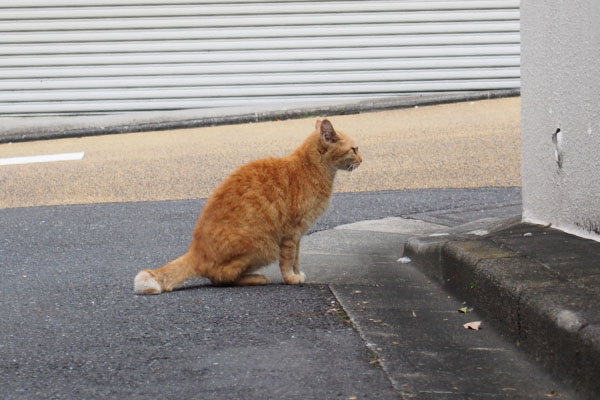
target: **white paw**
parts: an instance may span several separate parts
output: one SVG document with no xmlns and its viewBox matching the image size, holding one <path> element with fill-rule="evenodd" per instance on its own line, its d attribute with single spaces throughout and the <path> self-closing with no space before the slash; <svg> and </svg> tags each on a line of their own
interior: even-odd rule
<svg viewBox="0 0 600 400">
<path fill-rule="evenodd" d="M 160 294 L 162 291 L 162 287 L 150 273 L 146 271 L 140 271 L 136 276 L 134 280 L 134 290 L 136 294 Z"/>
<path fill-rule="evenodd" d="M 299 274 L 294 274 L 288 275 L 287 277 L 283 277 L 286 284 L 300 284 L 304 283 L 306 278 L 304 273 L 300 272 Z"/>
<path fill-rule="evenodd" d="M 304 283 L 306 279 L 305 273 L 301 271 L 299 272 L 299 276 L 300 278 L 299 283 Z"/>
</svg>

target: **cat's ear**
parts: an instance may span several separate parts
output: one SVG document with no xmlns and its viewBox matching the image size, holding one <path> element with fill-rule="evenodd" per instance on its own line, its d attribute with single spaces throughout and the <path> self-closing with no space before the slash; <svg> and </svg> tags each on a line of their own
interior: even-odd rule
<svg viewBox="0 0 600 400">
<path fill-rule="evenodd" d="M 321 136 L 326 142 L 331 143 L 336 143 L 339 139 L 339 138 L 329 120 L 326 119 L 322 121 L 317 121 L 317 125 L 320 132 Z"/>
</svg>

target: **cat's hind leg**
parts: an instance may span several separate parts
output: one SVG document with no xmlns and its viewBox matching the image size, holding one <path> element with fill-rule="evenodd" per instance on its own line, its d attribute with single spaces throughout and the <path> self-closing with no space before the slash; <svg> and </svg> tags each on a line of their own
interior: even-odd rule
<svg viewBox="0 0 600 400">
<path fill-rule="evenodd" d="M 253 286 L 266 285 L 270 283 L 270 279 L 265 276 L 260 274 L 243 274 L 240 278 L 235 284 L 241 286 Z"/>
<path fill-rule="evenodd" d="M 251 261 L 251 256 L 240 256 L 222 264 L 218 264 L 207 270 L 205 276 L 210 279 L 213 284 L 223 286 L 244 284 L 243 280 L 245 276 L 249 276 L 247 282 L 254 280 L 248 272 L 256 269 L 250 269 Z"/>
<path fill-rule="evenodd" d="M 136 276 L 134 282 L 134 290 L 136 294 L 159 294 L 165 292 L 171 291 L 181 285 L 190 278 L 197 276 L 196 269 L 193 262 L 193 256 L 188 253 L 155 270 L 142 270 Z"/>
</svg>

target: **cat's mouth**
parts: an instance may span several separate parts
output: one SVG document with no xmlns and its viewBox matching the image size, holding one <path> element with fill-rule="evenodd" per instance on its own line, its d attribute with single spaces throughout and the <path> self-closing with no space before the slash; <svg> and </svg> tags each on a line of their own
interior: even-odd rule
<svg viewBox="0 0 600 400">
<path fill-rule="evenodd" d="M 350 172 L 356 169 L 361 164 L 359 163 L 351 163 L 353 164 L 349 164 L 346 168 L 346 170 Z"/>
</svg>

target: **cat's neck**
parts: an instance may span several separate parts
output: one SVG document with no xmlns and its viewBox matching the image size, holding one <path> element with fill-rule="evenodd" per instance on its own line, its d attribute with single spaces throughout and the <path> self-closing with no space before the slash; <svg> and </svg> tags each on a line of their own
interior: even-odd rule
<svg viewBox="0 0 600 400">
<path fill-rule="evenodd" d="M 323 184 L 332 187 L 337 170 L 334 166 L 330 164 L 324 156 L 326 150 L 321 141 L 319 133 L 314 133 L 308 137 L 305 141 L 290 157 L 298 160 L 306 171 L 311 180 L 317 179 L 321 180 Z"/>
</svg>

